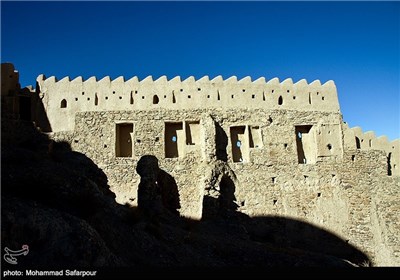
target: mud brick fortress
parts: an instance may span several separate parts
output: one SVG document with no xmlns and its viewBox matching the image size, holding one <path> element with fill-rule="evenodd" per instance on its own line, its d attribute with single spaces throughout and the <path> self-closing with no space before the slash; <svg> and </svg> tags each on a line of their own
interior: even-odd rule
<svg viewBox="0 0 400 280">
<path fill-rule="evenodd" d="M 218 198 L 230 190 L 236 210 L 251 216 L 283 216 L 305 221 L 335 234 L 368 254 L 375 264 L 400 266 L 400 140 L 389 142 L 385 136 L 378 137 L 372 132 L 363 132 L 360 127 L 349 128 L 342 118 L 335 83 L 331 81 L 321 84 L 319 80 L 308 83 L 305 79 L 295 83 L 290 79 L 280 81 L 276 78 L 267 81 L 263 77 L 253 81 L 248 77 L 238 80 L 235 76 L 225 79 L 220 76 L 211 79 L 207 76 L 197 80 L 192 77 L 183 80 L 179 77 L 168 79 L 164 76 L 155 80 L 150 76 L 140 81 L 136 76 L 126 81 L 122 76 L 112 81 L 108 76 L 98 80 L 95 76 L 83 81 L 82 76 L 74 79 L 37 76 L 36 87 L 20 88 L 17 73 L 12 64 L 2 64 L 2 118 L 32 121 L 38 129 L 57 141 L 67 141 L 73 150 L 84 154 L 96 163 L 108 177 L 108 182 L 119 203 L 137 205 L 137 190 L 140 178 L 135 169 L 140 158 L 145 155 L 157 156 L 160 169 L 170 176 L 178 188 L 181 207 L 179 211 L 181 216 L 202 219 L 205 197 Z"/>
</svg>

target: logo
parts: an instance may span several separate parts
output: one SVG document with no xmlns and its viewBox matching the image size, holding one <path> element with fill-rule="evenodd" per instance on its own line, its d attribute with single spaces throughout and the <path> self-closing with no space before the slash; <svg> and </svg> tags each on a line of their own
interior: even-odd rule
<svg viewBox="0 0 400 280">
<path fill-rule="evenodd" d="M 27 245 L 23 245 L 21 250 L 14 251 L 9 249 L 10 248 L 5 247 L 5 252 L 4 257 L 3 257 L 5 261 L 11 264 L 17 264 L 17 258 L 14 257 L 22 255 L 26 256 L 29 252 L 29 246 Z"/>
</svg>

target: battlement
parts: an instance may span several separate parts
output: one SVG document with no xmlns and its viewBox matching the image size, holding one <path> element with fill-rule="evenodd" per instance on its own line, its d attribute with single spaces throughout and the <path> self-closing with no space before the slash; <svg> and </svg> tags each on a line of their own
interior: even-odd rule
<svg viewBox="0 0 400 280">
<path fill-rule="evenodd" d="M 333 80 L 322 84 L 318 79 L 310 83 L 303 79 L 295 83 L 290 78 L 280 82 L 277 77 L 267 81 L 263 77 L 254 81 L 249 77 L 238 80 L 236 75 L 224 80 L 221 75 L 211 79 L 205 76 L 197 80 L 192 76 L 184 80 L 178 76 L 168 80 L 166 76 L 162 76 L 155 81 L 151 75 L 140 81 L 136 76 L 126 81 L 122 76 L 112 80 L 107 76 L 99 80 L 95 76 L 85 80 L 80 76 L 71 80 L 68 76 L 59 80 L 54 76 L 47 78 L 43 75 L 39 75 L 37 79 L 38 91 L 46 111 L 54 119 L 60 118 L 64 124 L 60 125 L 51 124 L 52 131 L 73 130 L 73 124 L 74 116 L 77 112 L 88 111 L 148 110 L 161 108 L 174 110 L 191 109 L 210 109 L 214 108 L 225 109 L 235 108 L 248 109 L 280 109 L 305 111 L 340 112 L 336 88 Z M 70 121 L 65 123 L 66 118 Z"/>
<path fill-rule="evenodd" d="M 126 81 L 122 76 L 112 80 L 107 76 L 99 80 L 94 77 L 84 80 L 80 76 L 72 80 L 68 76 L 58 80 L 54 76 L 47 78 L 41 74 L 37 79 L 40 93 L 44 95 L 44 103 L 55 109 L 71 110 L 75 113 L 79 111 L 154 109 L 160 108 L 173 109 L 234 108 L 257 108 L 336 112 L 340 112 L 335 83 L 331 80 L 323 84 L 318 80 L 308 83 L 304 79 L 294 83 L 290 78 L 281 82 L 276 78 L 266 81 L 264 77 L 253 81 L 249 76 L 239 80 L 234 76 L 224 80 L 220 75 L 210 80 L 207 75 L 197 80 L 192 76 L 184 80 L 178 76 L 168 80 L 166 75 L 154 80 L 151 75 L 140 81 L 137 76 Z"/>
<path fill-rule="evenodd" d="M 345 122 L 343 125 L 344 141 L 345 148 L 350 149 L 355 149 L 363 151 L 373 150 L 377 150 L 384 151 L 387 157 L 388 164 L 389 168 L 388 173 L 393 174 L 399 176 L 400 174 L 399 162 L 400 158 L 400 139 L 389 141 L 386 136 L 382 136 L 376 137 L 375 133 L 372 131 L 363 132 L 361 128 L 357 126 L 355 127 L 349 128 Z"/>
</svg>

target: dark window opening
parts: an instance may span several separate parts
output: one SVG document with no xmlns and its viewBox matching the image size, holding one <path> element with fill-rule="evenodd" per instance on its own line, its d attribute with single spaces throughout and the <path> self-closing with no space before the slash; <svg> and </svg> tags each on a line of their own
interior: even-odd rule
<svg viewBox="0 0 400 280">
<path fill-rule="evenodd" d="M 231 127 L 230 130 L 231 141 L 232 149 L 232 156 L 233 162 L 243 162 L 243 151 L 244 147 L 243 147 L 245 135 L 245 126 L 237 126 L 235 127 Z"/>
<path fill-rule="evenodd" d="M 172 102 L 175 103 L 176 103 L 176 99 L 173 91 L 172 94 Z"/>
<path fill-rule="evenodd" d="M 296 96 L 293 96 L 293 100 L 297 99 L 296 98 Z"/>
<path fill-rule="evenodd" d="M 387 172 L 388 176 L 391 176 L 392 174 L 391 159 L 391 154 L 393 153 L 389 153 L 387 157 Z"/>
<path fill-rule="evenodd" d="M 90 101 L 90 97 L 88 97 L 87 100 Z"/>
<path fill-rule="evenodd" d="M 191 97 L 190 95 L 187 96 L 189 100 Z"/>
<path fill-rule="evenodd" d="M 279 96 L 278 101 L 278 105 L 282 105 L 283 104 L 283 100 L 282 96 Z"/>
<path fill-rule="evenodd" d="M 75 98 L 75 101 L 78 101 L 78 98 Z"/>
<path fill-rule="evenodd" d="M 311 163 L 315 162 L 315 147 L 316 145 L 314 137 L 311 131 L 312 127 L 311 125 L 303 125 L 301 126 L 296 126 L 295 128 L 296 142 L 297 146 L 298 162 L 302 164 Z"/>
<path fill-rule="evenodd" d="M 276 205 L 277 201 L 277 199 L 274 199 L 273 201 L 273 205 Z"/>
<path fill-rule="evenodd" d="M 252 99 L 256 98 L 255 97 L 254 93 L 252 96 Z"/>
<path fill-rule="evenodd" d="M 217 95 L 217 99 L 219 102 L 220 98 L 220 95 L 218 90 Z"/>
<path fill-rule="evenodd" d="M 142 96 L 142 99 L 145 99 L 145 96 Z"/>
<path fill-rule="evenodd" d="M 317 197 L 321 197 L 321 193 L 319 193 L 321 192 L 317 193 Z"/>
<path fill-rule="evenodd" d="M 86 94 L 84 93 L 86 92 L 82 92 L 82 95 Z"/>
<path fill-rule="evenodd" d="M 67 103 L 66 99 L 64 99 L 61 101 L 61 105 L 60 108 L 67 108 Z"/>
<path fill-rule="evenodd" d="M 272 177 L 271 180 L 272 178 L 272 182 L 273 184 L 276 183 L 276 177 Z"/>
<path fill-rule="evenodd" d="M 153 98 L 153 104 L 158 104 L 159 103 L 159 99 L 157 95 L 154 95 Z"/>
<path fill-rule="evenodd" d="M 215 145 L 217 159 L 222 161 L 227 162 L 228 157 L 227 153 L 228 137 L 225 131 L 218 122 L 215 122 L 215 140 L 216 147 Z"/>
<path fill-rule="evenodd" d="M 181 152 L 182 146 L 183 126 L 182 122 L 177 122 L 179 123 L 165 123 L 165 136 L 164 134 L 165 142 L 165 157 L 168 158 L 174 158 L 179 157 Z"/>
<path fill-rule="evenodd" d="M 361 148 L 360 139 L 357 137 L 355 137 L 356 144 L 356 148 L 359 149 Z"/>
<path fill-rule="evenodd" d="M 331 150 L 332 149 L 332 145 L 330 144 L 327 145 L 328 150 Z"/>
<path fill-rule="evenodd" d="M 119 96 L 120 101 L 122 98 L 122 96 Z"/>
<path fill-rule="evenodd" d="M 234 97 L 234 95 L 231 95 L 232 100 Z"/>
<path fill-rule="evenodd" d="M 131 123 L 121 123 L 116 125 L 116 156 L 119 157 L 132 157 L 132 142 L 133 124 Z"/>
<path fill-rule="evenodd" d="M 95 103 L 94 101 L 95 106 L 97 106 L 99 101 L 97 93 L 95 93 Z"/>
<path fill-rule="evenodd" d="M 130 103 L 131 105 L 134 104 L 134 100 L 132 91 L 131 90 L 130 97 Z"/>
<path fill-rule="evenodd" d="M 308 98 L 309 96 L 308 101 L 311 106 L 312 101 L 311 103 L 311 93 L 309 92 Z"/>
<path fill-rule="evenodd" d="M 369 139 L 369 147 L 373 146 L 372 145 L 372 141 L 373 140 Z"/>
<path fill-rule="evenodd" d="M 355 155 L 352 155 L 351 158 L 352 161 L 355 161 Z"/>
</svg>

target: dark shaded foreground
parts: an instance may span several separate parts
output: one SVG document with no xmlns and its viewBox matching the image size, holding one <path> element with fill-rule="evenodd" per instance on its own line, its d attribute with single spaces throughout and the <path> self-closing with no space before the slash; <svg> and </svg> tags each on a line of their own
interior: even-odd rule
<svg viewBox="0 0 400 280">
<path fill-rule="evenodd" d="M 205 219 L 199 222 L 179 217 L 176 211 L 180 206 L 174 183 L 174 179 L 156 168 L 158 175 L 154 177 L 145 164 L 139 167 L 142 185 L 152 186 L 156 180 L 158 185 L 170 187 L 171 196 L 167 199 L 160 188 L 157 197 L 161 202 L 157 215 L 149 214 L 145 210 L 117 204 L 114 195 L 109 188 L 105 174 L 85 155 L 72 151 L 67 143 L 57 143 L 49 140 L 46 135 L 37 132 L 30 123 L 19 124 L 30 137 L 10 137 L 8 131 L 2 131 L 2 172 L 1 176 L 2 190 L 1 236 L 2 246 L 18 251 L 25 244 L 29 245 L 29 254 L 18 257 L 18 267 L 34 269 L 69 269 L 78 267 L 84 270 L 110 268 L 113 273 L 132 271 L 166 271 L 185 271 L 189 270 L 210 271 L 256 270 L 260 269 L 293 267 L 350 267 L 370 263 L 367 256 L 341 239 L 323 230 L 299 221 L 274 216 L 251 218 L 230 207 L 208 216 L 205 206 Z M 3 270 L 17 268 L 2 259 Z M 204 206 L 217 203 L 210 201 Z M 233 197 L 228 192 L 224 197 Z M 1 125 L 5 129 L 11 126 Z M 138 167 L 132 167 L 132 173 Z M 232 182 L 226 181 L 228 187 Z"/>
</svg>

